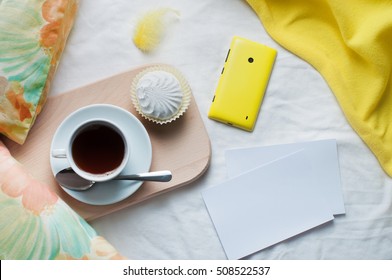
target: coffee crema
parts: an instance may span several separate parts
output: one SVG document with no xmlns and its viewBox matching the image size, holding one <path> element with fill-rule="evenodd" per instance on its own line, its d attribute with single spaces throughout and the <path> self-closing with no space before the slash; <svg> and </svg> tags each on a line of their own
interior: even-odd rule
<svg viewBox="0 0 392 280">
<path fill-rule="evenodd" d="M 119 167 L 123 160 L 125 152 L 125 145 L 122 136 L 113 128 L 108 126 L 108 125 L 96 123 L 81 129 L 73 140 L 72 149 L 72 154 L 75 164 L 82 170 L 89 173 L 97 175 L 98 174 L 107 174 Z"/>
</svg>

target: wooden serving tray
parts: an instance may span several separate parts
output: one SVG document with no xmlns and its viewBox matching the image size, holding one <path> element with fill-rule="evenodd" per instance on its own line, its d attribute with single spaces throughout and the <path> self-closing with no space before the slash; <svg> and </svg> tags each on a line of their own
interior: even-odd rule
<svg viewBox="0 0 392 280">
<path fill-rule="evenodd" d="M 158 125 L 150 122 L 139 116 L 131 103 L 130 92 L 131 81 L 141 70 L 153 65 L 149 65 L 113 76 L 97 82 L 54 97 L 49 97 L 43 110 L 38 117 L 24 145 L 21 146 L 7 139 L 3 140 L 13 156 L 34 176 L 51 187 L 60 197 L 86 220 L 91 220 L 172 190 L 194 181 L 204 173 L 209 165 L 211 154 L 211 148 L 210 141 L 194 99 L 192 98 L 190 107 L 182 117 L 174 122 L 166 125 Z M 53 136 L 60 123 L 71 113 L 81 107 L 98 103 L 103 103 L 117 105 L 129 111 L 142 122 L 149 134 L 152 146 L 152 157 L 151 170 L 160 170 L 167 169 L 172 171 L 173 177 L 171 181 L 166 183 L 146 182 L 132 195 L 128 198 L 112 205 L 98 206 L 90 205 L 77 201 L 62 190 L 53 177 L 50 165 L 50 147 Z"/>
</svg>

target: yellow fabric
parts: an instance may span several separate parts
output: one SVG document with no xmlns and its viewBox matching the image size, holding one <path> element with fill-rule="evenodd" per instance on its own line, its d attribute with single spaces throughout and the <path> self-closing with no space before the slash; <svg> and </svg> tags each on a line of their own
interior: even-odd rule
<svg viewBox="0 0 392 280">
<path fill-rule="evenodd" d="M 258 15 L 268 33 L 281 45 L 313 65 L 324 77 L 332 90 L 351 125 L 373 152 L 386 172 L 392 177 L 392 79 L 391 69 L 392 65 L 392 1 L 388 0 L 293 0 L 246 0 Z"/>
</svg>

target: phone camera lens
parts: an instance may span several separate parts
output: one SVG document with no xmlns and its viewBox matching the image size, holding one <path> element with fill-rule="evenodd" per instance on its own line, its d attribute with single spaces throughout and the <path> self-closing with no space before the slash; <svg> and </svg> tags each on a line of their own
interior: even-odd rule
<svg viewBox="0 0 392 280">
<path fill-rule="evenodd" d="M 248 60 L 249 63 L 253 63 L 254 61 L 254 60 L 251 56 Z"/>
</svg>

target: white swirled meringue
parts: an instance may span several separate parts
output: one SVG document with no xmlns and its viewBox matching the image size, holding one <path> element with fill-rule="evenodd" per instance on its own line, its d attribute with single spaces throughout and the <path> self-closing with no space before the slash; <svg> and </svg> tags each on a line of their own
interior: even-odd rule
<svg viewBox="0 0 392 280">
<path fill-rule="evenodd" d="M 161 124 L 169 122 L 177 118 L 183 114 L 189 105 L 190 99 L 190 90 L 188 85 L 179 73 L 174 69 L 166 67 L 153 67 L 148 69 L 147 69 L 138 75 L 133 83 L 132 93 L 133 95 L 133 102 L 137 110 L 141 115 L 150 120 Z"/>
<path fill-rule="evenodd" d="M 177 113 L 181 105 L 183 93 L 179 82 L 173 74 L 163 71 L 154 71 L 146 74 L 139 80 L 136 93 L 141 111 L 148 116 L 159 119 L 168 119 Z"/>
</svg>

